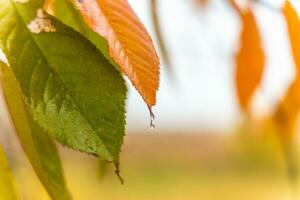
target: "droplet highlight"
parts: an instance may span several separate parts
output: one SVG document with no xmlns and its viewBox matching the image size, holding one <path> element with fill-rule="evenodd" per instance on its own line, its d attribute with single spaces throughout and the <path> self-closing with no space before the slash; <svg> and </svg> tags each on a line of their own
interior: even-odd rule
<svg viewBox="0 0 300 200">
<path fill-rule="evenodd" d="M 148 106 L 149 111 L 150 115 L 150 129 L 153 130 L 155 129 L 155 123 L 154 125 L 155 116 L 152 110 L 152 107 Z"/>
</svg>

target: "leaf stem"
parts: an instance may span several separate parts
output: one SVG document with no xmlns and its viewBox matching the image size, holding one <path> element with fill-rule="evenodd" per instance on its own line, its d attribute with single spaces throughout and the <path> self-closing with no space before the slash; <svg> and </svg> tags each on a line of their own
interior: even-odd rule
<svg viewBox="0 0 300 200">
<path fill-rule="evenodd" d="M 120 162 L 118 161 L 116 162 L 114 162 L 115 167 L 115 169 L 116 167 L 115 172 L 121 184 L 124 185 L 124 178 L 121 176 L 120 171 Z"/>
</svg>

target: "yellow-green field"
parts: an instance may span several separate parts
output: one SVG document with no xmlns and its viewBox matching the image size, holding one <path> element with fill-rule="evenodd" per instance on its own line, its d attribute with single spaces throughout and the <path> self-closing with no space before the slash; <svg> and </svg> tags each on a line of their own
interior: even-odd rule
<svg viewBox="0 0 300 200">
<path fill-rule="evenodd" d="M 121 169 L 122 175 L 125 179 L 125 185 L 121 185 L 114 173 L 113 167 L 101 164 L 96 158 L 61 148 L 61 154 L 67 179 L 68 185 L 75 200 L 184 200 L 197 199 L 210 200 L 282 200 L 297 199 L 286 177 L 285 167 L 280 150 L 275 140 L 270 138 L 261 140 L 250 138 L 209 135 L 180 135 L 166 134 L 162 135 L 148 134 L 129 134 L 126 139 L 121 158 Z M 21 155 L 14 160 L 14 173 L 18 180 L 17 187 L 22 195 L 22 200 L 45 200 L 49 199 L 28 164 Z"/>
</svg>

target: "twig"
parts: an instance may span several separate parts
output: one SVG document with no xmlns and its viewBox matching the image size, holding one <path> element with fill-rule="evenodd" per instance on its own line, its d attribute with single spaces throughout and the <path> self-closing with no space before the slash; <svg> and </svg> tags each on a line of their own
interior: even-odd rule
<svg viewBox="0 0 300 200">
<path fill-rule="evenodd" d="M 167 69 L 170 70 L 172 69 L 171 62 L 169 56 L 168 48 L 166 46 L 161 29 L 161 27 L 157 10 L 158 10 L 158 4 L 157 0 L 150 0 L 150 4 L 151 14 L 153 25 L 156 36 L 158 42 L 159 48 L 161 52 L 162 57 Z"/>
</svg>

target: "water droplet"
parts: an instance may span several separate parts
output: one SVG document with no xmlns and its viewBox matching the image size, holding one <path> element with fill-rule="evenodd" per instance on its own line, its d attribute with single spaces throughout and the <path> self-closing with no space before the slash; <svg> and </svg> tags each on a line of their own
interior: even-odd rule
<svg viewBox="0 0 300 200">
<path fill-rule="evenodd" d="M 154 125 L 155 116 L 152 110 L 152 107 L 148 106 L 149 111 L 150 115 L 150 129 L 153 130 L 155 129 L 155 123 Z"/>
<path fill-rule="evenodd" d="M 150 126 L 150 130 L 154 130 L 155 129 L 155 125 L 151 123 Z"/>
</svg>

